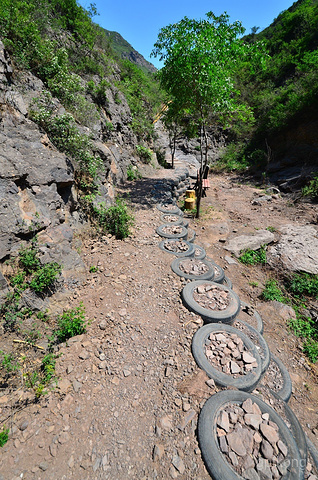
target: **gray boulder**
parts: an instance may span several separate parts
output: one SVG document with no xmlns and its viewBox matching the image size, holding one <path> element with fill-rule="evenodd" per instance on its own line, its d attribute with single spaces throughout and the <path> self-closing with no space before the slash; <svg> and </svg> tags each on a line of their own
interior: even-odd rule
<svg viewBox="0 0 318 480">
<path fill-rule="evenodd" d="M 278 243 L 274 246 L 270 247 L 268 251 L 268 262 L 274 267 L 280 264 L 285 268 L 292 271 L 302 271 L 315 274 L 318 274 L 318 242 L 317 227 L 312 225 L 286 225 L 280 229 L 281 232 L 281 236 Z"/>
<path fill-rule="evenodd" d="M 244 235 L 232 238 L 228 242 L 224 247 L 227 250 L 233 253 L 237 257 L 239 257 L 241 252 L 248 249 L 256 250 L 260 248 L 262 245 L 266 245 L 274 241 L 275 238 L 274 234 L 266 230 L 260 230 L 256 233 L 251 235 Z"/>
</svg>

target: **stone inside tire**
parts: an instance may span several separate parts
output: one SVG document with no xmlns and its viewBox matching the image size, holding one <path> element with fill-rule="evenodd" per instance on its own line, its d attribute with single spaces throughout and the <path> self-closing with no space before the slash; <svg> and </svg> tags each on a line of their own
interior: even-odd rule
<svg viewBox="0 0 318 480">
<path fill-rule="evenodd" d="M 159 204 L 157 205 L 157 209 L 161 212 L 165 213 L 166 214 L 176 214 L 180 216 L 183 216 L 183 212 L 180 210 L 178 206 L 172 203 L 170 205 L 170 203 L 168 204 Z M 164 205 L 170 206 L 166 208 L 165 208 Z"/>
<path fill-rule="evenodd" d="M 185 242 L 188 246 L 188 250 L 183 252 L 174 252 L 167 249 L 165 247 L 166 242 L 174 242 L 177 240 L 175 239 L 165 239 L 159 243 L 159 248 L 163 251 L 167 253 L 175 255 L 177 257 L 193 257 L 194 255 L 194 251 L 193 244 L 184 240 L 182 241 Z"/>
<path fill-rule="evenodd" d="M 156 233 L 162 237 L 170 239 L 182 239 L 186 240 L 188 235 L 188 230 L 184 227 L 181 225 L 176 225 L 176 227 L 180 227 L 181 228 L 181 232 L 177 234 L 171 234 L 163 232 L 163 230 L 165 227 L 169 227 L 173 225 L 164 224 L 162 225 L 161 225 L 156 229 Z"/>
<path fill-rule="evenodd" d="M 247 313 L 245 314 L 253 318 L 253 323 L 244 318 L 243 319 L 246 323 L 250 324 L 258 331 L 262 334 L 263 334 L 264 328 L 263 320 L 259 314 L 254 308 L 243 301 L 241 301 L 241 312 Z"/>
<path fill-rule="evenodd" d="M 175 225 L 183 225 L 183 217 L 179 216 L 181 215 L 173 214 L 165 214 L 161 215 L 160 219 L 164 224 Z M 175 221 L 171 222 L 169 221 L 164 217 L 172 215 L 175 217 L 178 217 Z"/>
<path fill-rule="evenodd" d="M 275 363 L 279 370 L 282 377 L 282 381 L 283 381 L 281 388 L 275 391 L 274 393 L 287 403 L 289 400 L 291 396 L 292 392 L 292 383 L 291 378 L 287 369 L 283 363 L 278 357 L 273 354 L 271 354 L 271 361 Z"/>
<path fill-rule="evenodd" d="M 252 402 L 257 404 L 263 413 L 269 414 L 269 419 L 278 426 L 281 439 L 287 445 L 288 451 L 287 459 L 291 462 L 287 474 L 281 476 L 281 480 L 303 480 L 304 476 L 301 467 L 301 460 L 299 451 L 295 441 L 290 431 L 281 417 L 268 405 L 256 396 L 241 391 L 225 390 L 215 394 L 207 400 L 203 407 L 199 416 L 198 425 L 198 439 L 203 458 L 208 471 L 214 480 L 242 480 L 242 477 L 233 470 L 222 453 L 218 444 L 216 428 L 216 423 L 220 410 L 232 402 L 240 406 L 246 399 L 251 398 Z"/>
<path fill-rule="evenodd" d="M 225 273 L 221 266 L 214 262 L 214 260 L 207 256 L 206 259 L 208 261 L 214 266 L 215 270 L 215 274 L 214 281 L 217 283 L 223 283 L 225 277 Z"/>
<path fill-rule="evenodd" d="M 223 387 L 231 387 L 246 391 L 250 391 L 254 390 L 258 383 L 261 376 L 261 359 L 253 342 L 244 334 L 240 331 L 229 325 L 219 324 L 209 324 L 203 326 L 197 330 L 192 340 L 192 353 L 196 362 L 201 369 L 205 371 L 207 375 L 215 381 L 215 383 Z M 239 376 L 235 379 L 232 375 L 221 372 L 210 363 L 205 353 L 205 348 L 206 342 L 211 333 L 225 333 L 234 334 L 240 337 L 248 351 L 256 360 L 257 364 L 256 368 L 244 375 Z"/>
<path fill-rule="evenodd" d="M 240 330 L 239 326 L 236 325 L 236 322 L 244 327 L 249 330 L 249 331 L 251 335 L 252 336 L 256 337 L 262 351 L 263 352 L 261 354 L 259 349 L 258 349 L 258 353 L 260 354 L 262 365 L 261 372 L 262 370 L 262 375 L 265 374 L 266 370 L 267 370 L 271 360 L 271 354 L 267 343 L 263 336 L 253 327 L 242 320 L 238 319 L 234 319 L 233 327 L 237 328 Z M 251 341 L 253 341 L 253 338 L 251 338 Z M 255 347 L 258 348 L 257 346 Z"/>
<path fill-rule="evenodd" d="M 195 253 L 194 257 L 199 260 L 202 260 L 206 258 L 206 252 L 204 248 L 203 247 L 196 244 L 193 244 L 193 245 L 195 249 Z M 199 253 L 196 253 L 197 252 Z"/>
<path fill-rule="evenodd" d="M 194 258 L 196 257 L 192 257 L 191 260 L 197 260 L 198 262 L 202 262 L 208 269 L 208 271 L 201 275 L 189 274 L 188 274 L 184 272 L 180 269 L 180 263 L 181 263 L 187 259 L 185 258 L 176 258 L 171 264 L 171 268 L 174 273 L 181 277 L 192 280 L 209 280 L 213 281 L 214 277 L 214 270 L 209 263 L 204 261 L 205 260 L 198 260 Z"/>
<path fill-rule="evenodd" d="M 182 291 L 182 297 L 185 304 L 187 308 L 199 315 L 203 318 L 205 322 L 210 323 L 216 323 L 220 322 L 229 324 L 233 323 L 240 310 L 240 300 L 238 296 L 234 291 L 223 285 L 218 283 L 209 281 L 201 280 L 197 280 L 187 284 Z M 195 301 L 193 297 L 193 293 L 194 289 L 201 285 L 206 283 L 217 286 L 219 289 L 227 291 L 229 293 L 230 301 L 229 306 L 225 309 L 221 311 L 216 311 L 205 308 L 200 305 Z"/>
</svg>

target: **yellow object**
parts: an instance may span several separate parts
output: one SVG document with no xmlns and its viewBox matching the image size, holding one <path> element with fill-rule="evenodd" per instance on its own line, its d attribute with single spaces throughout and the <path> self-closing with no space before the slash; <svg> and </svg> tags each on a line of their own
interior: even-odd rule
<svg viewBox="0 0 318 480">
<path fill-rule="evenodd" d="M 193 198 L 187 198 L 186 197 L 184 206 L 186 210 L 193 210 L 195 207 L 195 199 Z"/>
<path fill-rule="evenodd" d="M 195 199 L 195 190 L 186 190 L 186 198 L 190 198 Z"/>
</svg>

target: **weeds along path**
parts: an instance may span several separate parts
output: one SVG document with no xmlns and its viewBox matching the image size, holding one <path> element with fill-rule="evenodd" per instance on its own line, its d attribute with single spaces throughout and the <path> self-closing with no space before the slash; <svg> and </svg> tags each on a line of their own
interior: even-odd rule
<svg viewBox="0 0 318 480">
<path fill-rule="evenodd" d="M 153 176 L 127 185 L 123 191 L 127 193 L 134 208 L 135 226 L 132 236 L 121 242 L 107 235 L 99 239 L 81 238 L 78 245 L 87 267 L 99 267 L 95 273 L 88 273 L 86 283 L 71 294 L 68 306 L 74 308 L 83 300 L 88 317 L 93 320 L 86 334 L 72 339 L 60 349 L 61 355 L 57 363 L 58 387 L 38 404 L 24 407 L 12 419 L 12 434 L 8 443 L 0 451 L 0 480 L 22 479 L 34 480 L 165 479 L 171 478 L 205 480 L 210 479 L 202 460 L 196 437 L 197 417 L 203 403 L 216 389 L 207 385 L 207 376 L 195 365 L 191 352 L 191 339 L 203 321 L 182 306 L 180 295 L 183 283 L 171 270 L 170 265 L 174 257 L 158 249 L 160 239 L 154 232 L 160 224 L 160 214 L 150 199 L 155 179 L 165 174 L 161 169 Z M 294 391 L 291 404 L 312 441 L 317 438 L 314 432 L 318 421 L 317 389 L 315 372 L 303 357 L 296 338 L 288 332 L 285 320 L 277 314 L 274 306 L 258 302 L 258 291 L 268 275 L 267 270 L 227 263 L 222 241 L 233 231 L 241 232 L 258 226 L 258 222 L 264 222 L 264 213 L 251 210 L 249 201 L 253 196 L 253 188 L 240 185 L 232 177 L 217 177 L 212 179 L 212 187 L 203 202 L 203 215 L 200 221 L 190 223 L 197 233 L 196 242 L 204 246 L 211 257 L 224 268 L 241 299 L 258 305 L 265 324 L 265 336 L 273 353 L 281 357 L 293 375 Z M 280 213 L 288 219 L 295 213 L 282 204 Z M 268 222 L 281 221 L 279 212 L 274 211 Z M 259 285 L 251 287 L 252 280 Z"/>
</svg>

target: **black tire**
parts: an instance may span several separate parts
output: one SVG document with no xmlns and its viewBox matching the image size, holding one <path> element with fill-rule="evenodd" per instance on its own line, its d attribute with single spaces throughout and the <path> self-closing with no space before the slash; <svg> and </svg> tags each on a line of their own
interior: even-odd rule
<svg viewBox="0 0 318 480">
<path fill-rule="evenodd" d="M 231 289 L 233 288 L 233 284 L 231 280 L 226 276 L 225 276 L 222 282 L 222 284 L 226 286 Z"/>
<path fill-rule="evenodd" d="M 264 328 L 263 320 L 259 314 L 254 308 L 243 301 L 241 301 L 241 312 L 243 312 L 250 317 L 252 317 L 251 321 L 245 318 L 244 319 L 245 322 L 252 325 L 256 330 L 263 334 Z"/>
<path fill-rule="evenodd" d="M 292 382 L 289 373 L 287 369 L 284 365 L 282 361 L 273 354 L 271 354 L 271 361 L 274 362 L 279 369 L 283 380 L 283 384 L 282 387 L 274 392 L 277 395 L 283 400 L 287 403 L 289 400 L 291 396 L 292 392 Z M 267 381 L 263 379 L 265 386 Z"/>
<path fill-rule="evenodd" d="M 243 333 L 244 331 L 244 327 L 250 332 L 245 333 L 251 340 L 255 345 L 259 354 L 261 359 L 262 365 L 261 371 L 262 375 L 265 373 L 269 365 L 271 358 L 271 354 L 267 343 L 263 336 L 253 327 L 242 320 L 238 319 L 234 320 L 233 326 L 239 330 L 240 330 L 240 323 L 243 327 Z"/>
<path fill-rule="evenodd" d="M 189 224 L 189 220 L 187 219 L 183 219 L 183 223 L 182 223 L 185 228 L 188 228 Z"/>
<path fill-rule="evenodd" d="M 177 257 L 193 257 L 194 255 L 194 251 L 193 244 L 188 242 L 184 240 L 184 241 L 188 246 L 188 250 L 184 252 L 173 252 L 165 248 L 165 243 L 168 242 L 173 242 L 176 240 L 174 239 L 168 239 L 161 241 L 159 244 L 159 248 L 163 251 L 167 253 L 175 255 Z"/>
<path fill-rule="evenodd" d="M 168 203 L 166 204 L 159 204 L 157 205 L 157 209 L 161 212 L 168 214 L 176 214 L 180 216 L 183 216 L 183 212 L 180 210 L 178 206 L 173 203 Z M 170 208 L 165 208 L 164 205 L 170 206 L 168 207 Z M 171 209 L 170 207 L 171 204 Z"/>
<path fill-rule="evenodd" d="M 242 480 L 242 477 L 237 474 L 231 467 L 219 449 L 217 437 L 216 423 L 220 410 L 229 403 L 234 403 L 241 405 L 246 399 L 251 398 L 253 402 L 257 404 L 263 413 L 268 413 L 271 421 L 277 424 L 282 440 L 288 448 L 288 452 L 287 459 L 290 460 L 290 467 L 286 475 L 281 476 L 281 480 L 304 480 L 303 472 L 300 467 L 301 463 L 300 454 L 294 439 L 290 431 L 280 416 L 268 405 L 257 397 L 241 391 L 222 391 L 215 394 L 207 400 L 199 416 L 198 425 L 198 439 L 202 454 L 204 460 L 208 471 L 214 480 Z"/>
<path fill-rule="evenodd" d="M 207 272 L 201 275 L 187 274 L 182 271 L 179 266 L 181 261 L 182 262 L 186 259 L 180 258 L 176 258 L 171 264 L 171 268 L 174 273 L 181 277 L 192 280 L 209 280 L 213 281 L 214 275 L 214 270 L 209 263 L 204 261 L 205 260 L 198 260 L 201 262 L 206 265 L 209 269 Z M 194 260 L 194 258 L 191 259 Z"/>
<path fill-rule="evenodd" d="M 178 225 L 182 228 L 181 233 L 177 234 L 172 234 L 166 233 L 162 231 L 164 227 L 168 227 L 171 225 L 164 224 L 157 227 L 156 232 L 156 233 L 162 237 L 170 239 L 182 239 L 186 240 L 188 235 L 188 230 L 184 227 L 180 225 Z"/>
<path fill-rule="evenodd" d="M 213 261 L 214 260 L 209 257 L 206 257 L 206 260 L 210 262 L 210 263 L 214 265 L 215 273 L 214 281 L 217 283 L 221 283 L 222 284 L 225 277 L 225 275 L 224 271 L 221 266 L 220 266 Z"/>
<path fill-rule="evenodd" d="M 230 289 L 220 284 L 213 282 L 202 280 L 198 280 L 187 284 L 183 289 L 182 294 L 183 300 L 187 308 L 201 316 L 207 323 L 215 323 L 220 322 L 229 324 L 233 322 L 240 310 L 240 301 L 238 295 Z M 219 288 L 229 292 L 230 300 L 230 304 L 225 310 L 221 311 L 215 311 L 205 308 L 201 306 L 195 301 L 193 297 L 193 293 L 194 289 L 201 285 L 206 283 L 218 286 Z"/>
<path fill-rule="evenodd" d="M 195 360 L 199 367 L 206 372 L 209 377 L 214 379 L 215 383 L 223 387 L 231 387 L 246 391 L 252 391 L 258 383 L 261 376 L 261 359 L 254 344 L 247 336 L 240 331 L 229 325 L 219 324 L 207 324 L 198 329 L 193 338 L 192 343 L 192 352 Z M 254 370 L 237 378 L 233 378 L 233 376 L 224 373 L 215 368 L 209 361 L 206 356 L 204 350 L 205 344 L 208 339 L 210 334 L 217 332 L 225 332 L 238 335 L 243 341 L 245 346 L 248 350 L 256 359 L 258 365 Z"/>
<path fill-rule="evenodd" d="M 307 447 L 310 454 L 315 465 L 317 472 L 318 470 L 318 451 L 313 443 L 309 438 L 307 435 L 305 435 Z"/>
<path fill-rule="evenodd" d="M 183 218 L 179 215 L 174 214 L 173 217 L 174 217 L 178 218 L 174 221 L 173 222 L 167 221 L 167 216 L 169 216 L 172 214 L 165 214 L 161 215 L 160 219 L 164 224 L 175 225 L 183 225 L 184 227 L 184 222 Z"/>
<path fill-rule="evenodd" d="M 287 403 L 283 400 L 274 392 L 266 386 L 258 385 L 255 394 L 259 395 L 262 400 L 267 404 L 271 404 L 273 409 L 280 415 L 281 415 L 292 434 L 296 443 L 298 447 L 302 461 L 301 469 L 305 470 L 307 463 L 307 446 L 306 437 L 304 432 L 296 416 L 292 410 Z"/>
<path fill-rule="evenodd" d="M 195 249 L 195 253 L 194 257 L 199 260 L 201 260 L 205 259 L 206 255 L 206 252 L 204 248 L 198 245 L 194 244 L 193 245 Z"/>
<path fill-rule="evenodd" d="M 196 236 L 196 232 L 193 229 L 189 228 L 188 229 L 188 235 L 187 239 L 190 243 L 194 243 L 193 242 Z"/>
</svg>

